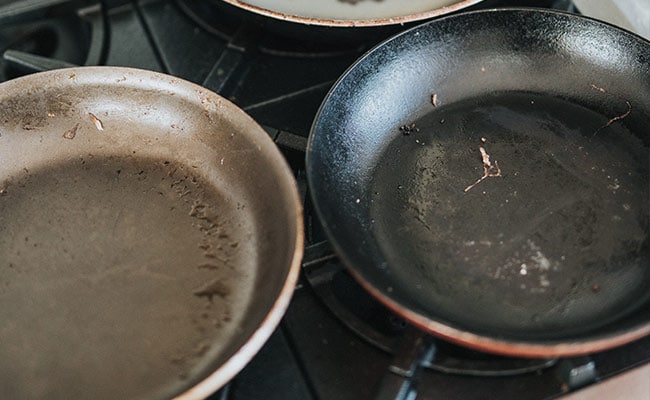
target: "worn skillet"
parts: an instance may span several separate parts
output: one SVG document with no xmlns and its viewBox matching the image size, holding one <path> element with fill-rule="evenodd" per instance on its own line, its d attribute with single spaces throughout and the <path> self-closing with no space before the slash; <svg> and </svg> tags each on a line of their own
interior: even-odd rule
<svg viewBox="0 0 650 400">
<path fill-rule="evenodd" d="M 269 0 L 203 0 L 195 3 L 193 8 L 205 7 L 209 3 L 220 10 L 219 18 L 223 18 L 223 23 L 238 21 L 249 29 L 258 26 L 263 26 L 265 31 L 276 35 L 281 41 L 273 46 L 283 47 L 282 37 L 288 38 L 293 42 L 297 41 L 308 48 L 320 51 L 341 51 L 345 49 L 366 48 L 414 24 L 433 18 L 459 11 L 479 3 L 483 0 L 413 0 L 406 2 L 398 0 L 315 0 L 309 1 Z"/>
<path fill-rule="evenodd" d="M 274 144 L 261 128 L 233 104 L 210 91 L 180 79 L 148 71 L 110 67 L 82 67 L 30 75 L 0 84 L 0 335 L 0 390 L 5 398 L 17 399 L 55 398 L 68 399 L 205 398 L 234 376 L 252 357 L 274 330 L 289 303 L 302 255 L 302 212 L 292 173 Z"/>
<path fill-rule="evenodd" d="M 649 179 L 650 45 L 646 40 L 605 23 L 565 13 L 530 9 L 471 12 L 440 19 L 412 29 L 377 46 L 352 66 L 329 92 L 313 124 L 307 152 L 307 176 L 315 209 L 335 249 L 357 280 L 385 305 L 424 330 L 469 347 L 502 354 L 533 357 L 551 357 L 590 353 L 627 343 L 650 333 Z"/>
<path fill-rule="evenodd" d="M 405 24 L 435 17 L 457 11 L 477 3 L 482 0 L 412 0 L 407 3 L 397 0 L 313 0 L 309 2 L 298 2 L 287 0 L 219 0 L 237 7 L 259 15 L 283 21 L 300 24 L 330 27 L 353 27 L 358 28 Z"/>
</svg>

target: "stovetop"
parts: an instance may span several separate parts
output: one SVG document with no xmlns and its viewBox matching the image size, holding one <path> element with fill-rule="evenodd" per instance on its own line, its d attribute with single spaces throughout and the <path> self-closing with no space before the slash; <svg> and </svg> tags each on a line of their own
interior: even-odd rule
<svg viewBox="0 0 650 400">
<path fill-rule="evenodd" d="M 311 123 L 324 96 L 341 73 L 382 37 L 335 43 L 295 39 L 270 32 L 250 21 L 225 18 L 205 0 L 182 1 L 164 0 L 32 0 L 12 1 L 0 0 L 0 81 L 38 71 L 75 65 L 104 65 L 129 66 L 168 73 L 202 85 L 230 99 L 262 125 L 273 138 L 293 168 L 305 205 L 308 242 L 302 275 L 284 319 L 262 350 L 236 378 L 210 398 L 214 400 L 269 399 L 295 400 L 394 399 L 535 399 L 552 399 L 650 362 L 650 337 L 604 353 L 561 360 L 520 360 L 477 353 L 426 337 L 374 301 L 354 281 L 332 254 L 315 218 L 311 213 L 304 170 L 304 152 Z M 531 6 L 579 12 L 570 0 L 546 0 L 528 1 L 486 0 L 471 9 L 511 6 Z"/>
</svg>

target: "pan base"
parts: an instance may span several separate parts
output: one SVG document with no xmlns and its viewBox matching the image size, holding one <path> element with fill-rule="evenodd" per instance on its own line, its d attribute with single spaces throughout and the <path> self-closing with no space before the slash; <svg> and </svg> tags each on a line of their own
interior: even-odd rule
<svg viewBox="0 0 650 400">
<path fill-rule="evenodd" d="M 233 266 L 255 265 L 245 239 L 251 235 L 243 205 L 216 189 L 189 167 L 165 160 L 83 156 L 42 170 L 32 171 L 25 169 L 20 173 L 0 180 L 0 297 L 0 344 L 0 391 L 6 399 L 90 399 L 167 398 L 211 370 L 204 359 L 219 363 L 219 353 L 229 344 L 219 338 L 236 337 L 238 311 L 247 306 L 255 274 Z"/>
<path fill-rule="evenodd" d="M 473 331 L 523 340 L 567 336 L 594 329 L 637 309 L 647 299 L 650 286 L 648 246 L 649 222 L 648 147 L 618 120 L 608 124 L 612 116 L 602 115 L 564 99 L 528 93 L 502 93 L 441 107 L 398 130 L 376 166 L 370 194 L 372 228 L 396 283 L 392 293 L 409 292 L 416 297 L 418 312 Z"/>
</svg>

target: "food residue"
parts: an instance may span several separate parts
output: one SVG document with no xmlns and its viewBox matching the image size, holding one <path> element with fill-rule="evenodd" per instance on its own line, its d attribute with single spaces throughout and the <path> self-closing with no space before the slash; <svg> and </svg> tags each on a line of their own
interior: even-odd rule
<svg viewBox="0 0 650 400">
<path fill-rule="evenodd" d="M 103 131 L 104 129 L 102 121 L 96 117 L 93 113 L 89 113 L 90 120 L 94 123 L 95 127 L 100 131 Z"/>
<path fill-rule="evenodd" d="M 412 133 L 419 132 L 419 128 L 417 128 L 415 123 L 414 122 L 412 123 L 407 125 L 403 125 L 399 127 L 399 129 L 405 137 Z"/>
<path fill-rule="evenodd" d="M 631 104 L 630 105 L 629 101 L 625 101 L 627 105 L 627 111 L 624 113 L 618 116 L 616 116 L 608 120 L 608 121 L 604 127 L 610 126 L 613 123 L 617 121 L 621 120 L 629 115 L 632 109 Z"/>
<path fill-rule="evenodd" d="M 479 178 L 476 182 L 468 186 L 464 190 L 464 192 L 468 192 L 470 190 L 485 179 L 489 177 L 495 177 L 502 176 L 501 171 L 496 160 L 495 160 L 493 164 L 484 147 L 478 147 L 481 154 L 484 171 L 483 176 Z"/>
<path fill-rule="evenodd" d="M 624 99 L 620 98 L 618 99 L 625 101 L 627 106 L 627 110 L 623 113 L 617 116 L 611 118 L 602 126 L 594 132 L 593 136 L 594 136 L 603 129 L 608 127 L 614 123 L 621 120 L 625 118 L 630 114 L 632 110 L 632 106 L 630 102 Z M 599 92 L 604 93 L 608 93 L 607 90 L 602 87 L 598 86 L 594 84 L 590 84 L 591 88 Z"/>
<path fill-rule="evenodd" d="M 437 98 L 437 94 L 435 93 L 431 95 L 431 102 L 434 107 L 437 107 L 438 103 Z"/>
<path fill-rule="evenodd" d="M 193 294 L 198 297 L 207 297 L 211 303 L 213 298 L 216 295 L 223 298 L 227 297 L 230 293 L 231 289 L 219 279 L 217 279 L 208 283 L 200 289 L 196 290 Z"/>
<path fill-rule="evenodd" d="M 68 139 L 73 139 L 76 135 L 77 130 L 79 126 L 78 122 L 73 128 L 64 132 L 63 137 L 63 138 Z"/>
<path fill-rule="evenodd" d="M 205 263 L 200 265 L 196 268 L 200 269 L 217 270 L 220 268 L 217 265 L 209 263 Z"/>
</svg>

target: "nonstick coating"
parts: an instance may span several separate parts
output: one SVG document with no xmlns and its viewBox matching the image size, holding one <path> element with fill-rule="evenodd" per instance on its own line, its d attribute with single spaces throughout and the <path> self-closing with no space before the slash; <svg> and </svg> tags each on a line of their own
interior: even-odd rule
<svg viewBox="0 0 650 400">
<path fill-rule="evenodd" d="M 279 321 L 291 297 L 302 253 L 302 213 L 293 176 L 280 153 L 264 131 L 232 103 L 202 88 L 179 79 L 147 71 L 107 67 L 87 67 L 36 74 L 1 84 L 0 98 L 0 320 L 0 393 L 10 399 L 108 399 L 205 398 L 234 376 L 264 343 Z"/>
<path fill-rule="evenodd" d="M 563 13 L 537 10 L 502 10 L 461 14 L 416 27 L 378 46 L 352 66 L 329 93 L 313 125 L 307 155 L 308 180 L 315 207 L 337 252 L 363 286 L 392 309 L 424 329 L 465 345 L 499 353 L 524 356 L 554 356 L 594 352 L 633 340 L 650 333 L 649 180 L 650 46 L 646 40 L 603 23 Z"/>
</svg>

